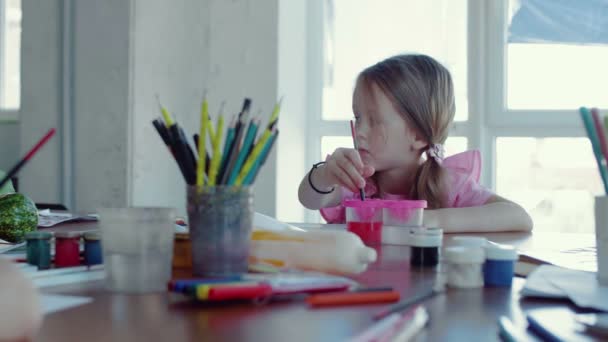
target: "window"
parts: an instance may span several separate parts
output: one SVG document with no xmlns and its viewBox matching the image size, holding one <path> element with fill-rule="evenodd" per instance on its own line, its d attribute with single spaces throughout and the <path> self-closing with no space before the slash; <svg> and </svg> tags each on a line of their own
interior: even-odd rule
<svg viewBox="0 0 608 342">
<path fill-rule="evenodd" d="M 0 110 L 9 112 L 18 110 L 20 106 L 20 57 L 21 35 L 21 0 L 0 0 Z"/>
<path fill-rule="evenodd" d="M 351 104 L 355 78 L 361 70 L 383 59 L 402 53 L 424 53 L 435 57 L 450 70 L 454 79 L 457 103 L 456 121 L 467 120 L 467 25 L 467 8 L 465 0 L 436 0 L 430 1 L 408 0 L 382 0 L 378 1 L 358 0 L 326 0 L 325 7 L 323 109 L 323 120 L 347 120 L 352 118 Z"/>
<path fill-rule="evenodd" d="M 608 99 L 604 84 L 608 76 L 608 30 L 608 3 L 593 1 L 511 0 L 507 2 L 492 2 L 486 13 L 505 20 L 497 27 L 491 28 L 486 49 L 498 52 L 489 54 L 487 73 L 494 76 L 488 79 L 489 99 L 485 104 L 489 124 L 482 128 L 488 137 L 488 144 L 496 147 L 486 154 L 495 161 L 494 185 L 499 194 L 516 201 L 526 208 L 534 219 L 536 230 L 544 230 L 577 233 L 593 233 L 593 197 L 603 190 L 589 141 L 585 136 L 577 109 L 581 106 L 608 108 Z"/>
<path fill-rule="evenodd" d="M 499 137 L 497 141 L 497 190 L 500 194 L 517 202 L 526 208 L 533 218 L 538 230 L 547 230 L 574 233 L 587 232 L 594 225 L 593 196 L 599 195 L 603 188 L 588 138 L 563 138 Z"/>
<path fill-rule="evenodd" d="M 543 0 L 531 0 L 515 1 L 511 0 L 509 4 L 510 16 L 507 29 L 507 79 L 508 109 L 568 109 L 577 108 L 584 104 L 593 104 L 599 107 L 608 107 L 605 82 L 608 78 L 608 3 L 597 1 L 585 1 L 559 2 Z"/>
</svg>

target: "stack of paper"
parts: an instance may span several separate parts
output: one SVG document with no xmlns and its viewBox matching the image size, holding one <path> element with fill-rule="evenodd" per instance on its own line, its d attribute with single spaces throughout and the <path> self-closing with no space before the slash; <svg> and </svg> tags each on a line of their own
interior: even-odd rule
<svg viewBox="0 0 608 342">
<path fill-rule="evenodd" d="M 550 265 L 541 265 L 529 275 L 524 287 L 521 292 L 522 296 L 552 298 L 568 298 L 578 306 L 582 308 L 591 308 L 604 311 L 608 311 L 608 287 L 600 286 L 597 280 L 595 272 L 588 272 L 568 269 Z"/>
</svg>

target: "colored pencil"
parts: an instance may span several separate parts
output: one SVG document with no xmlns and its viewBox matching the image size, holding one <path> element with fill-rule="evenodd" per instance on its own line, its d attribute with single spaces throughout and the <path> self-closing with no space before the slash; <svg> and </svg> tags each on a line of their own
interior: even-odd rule
<svg viewBox="0 0 608 342">
<path fill-rule="evenodd" d="M 18 163 L 11 168 L 5 176 L 0 182 L 0 189 L 13 177 L 17 174 L 24 165 L 53 137 L 56 131 L 55 128 L 51 128 L 28 152 Z"/>
<path fill-rule="evenodd" d="M 596 108 L 592 108 L 591 111 L 592 116 L 595 128 L 597 133 L 601 151 L 603 155 L 605 163 L 608 162 L 608 145 L 605 130 L 602 122 L 600 118 L 599 110 Z"/>
<path fill-rule="evenodd" d="M 355 150 L 359 151 L 358 150 L 358 145 L 356 137 L 356 130 L 353 122 L 351 119 L 350 123 L 351 129 L 351 133 Z M 361 201 L 364 201 L 365 199 L 365 195 L 364 188 L 360 188 L 359 191 Z"/>
<path fill-rule="evenodd" d="M 602 155 L 600 145 L 589 110 L 585 107 L 581 107 L 579 110 L 583 123 L 589 139 L 591 143 L 593 152 L 595 157 L 600 175 L 604 186 L 604 190 L 607 195 L 608 193 L 608 171 L 606 170 L 606 166 L 602 162 Z"/>
<path fill-rule="evenodd" d="M 221 143 L 221 132 L 223 132 L 224 119 L 222 113 L 218 117 L 217 128 L 213 143 L 212 142 L 213 152 L 213 156 L 210 169 L 209 178 L 209 185 L 212 186 L 216 185 L 217 174 L 219 170 L 219 166 L 221 159 L 220 147 Z"/>
<path fill-rule="evenodd" d="M 238 176 L 233 183 L 229 183 L 236 185 L 242 185 L 244 179 L 247 174 L 251 169 L 256 160 L 270 137 L 272 132 L 269 130 L 267 128 L 260 138 L 251 152 L 245 163 L 239 172 Z"/>
<path fill-rule="evenodd" d="M 256 161 L 254 165 L 251 170 L 247 174 L 247 175 L 242 183 L 246 185 L 252 184 L 255 180 L 259 171 L 264 164 L 277 138 L 279 132 L 276 129 L 274 133 L 271 137 L 264 148 L 260 154 L 260 157 Z"/>
<path fill-rule="evenodd" d="M 256 136 L 257 131 L 259 124 L 258 119 L 252 119 L 248 127 L 246 135 L 244 140 L 243 145 L 240 150 L 238 156 L 234 165 L 231 171 L 230 176 L 227 184 L 233 184 L 238 176 L 242 166 L 245 160 L 248 156 L 248 154 Z"/>
<path fill-rule="evenodd" d="M 206 168 L 206 158 L 203 157 L 206 152 L 206 139 L 207 127 L 209 123 L 208 112 L 208 103 L 205 95 L 203 98 L 203 101 L 201 105 L 201 112 L 200 125 L 198 147 L 198 158 L 196 178 L 196 185 L 200 187 L 205 185 L 204 172 Z"/>
<path fill-rule="evenodd" d="M 245 122 L 238 121 L 235 133 L 235 138 L 227 157 L 227 161 L 226 166 L 223 173 L 220 184 L 228 184 L 228 180 L 231 174 L 233 168 L 236 162 L 236 160 L 240 151 L 240 147 L 242 139 L 244 135 L 245 128 L 243 126 Z M 243 119 L 247 118 L 245 116 Z M 251 120 L 250 123 L 251 126 Z"/>
</svg>

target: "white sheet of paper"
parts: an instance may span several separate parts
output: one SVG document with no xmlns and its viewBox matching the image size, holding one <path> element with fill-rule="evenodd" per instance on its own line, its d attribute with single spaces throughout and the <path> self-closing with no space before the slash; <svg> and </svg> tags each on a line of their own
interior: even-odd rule
<svg viewBox="0 0 608 342">
<path fill-rule="evenodd" d="M 71 296 L 66 295 L 46 294 L 41 294 L 40 299 L 42 310 L 45 315 L 75 307 L 83 305 L 89 303 L 93 301 L 93 299 L 89 297 Z"/>
<path fill-rule="evenodd" d="M 578 307 L 585 308 L 591 308 L 604 311 L 608 311 L 608 287 L 603 287 L 599 285 L 595 273 L 589 273 L 583 272 L 575 278 L 563 277 L 558 277 L 550 280 L 552 284 L 565 293 Z"/>
<path fill-rule="evenodd" d="M 595 272 L 588 272 L 568 269 L 550 265 L 540 265 L 537 269 L 532 272 L 527 278 L 525 285 L 521 292 L 522 296 L 550 298 L 568 298 L 567 294 L 560 288 L 554 285 L 550 280 L 557 279 L 567 279 L 571 281 L 590 274 L 595 277 Z"/>
</svg>

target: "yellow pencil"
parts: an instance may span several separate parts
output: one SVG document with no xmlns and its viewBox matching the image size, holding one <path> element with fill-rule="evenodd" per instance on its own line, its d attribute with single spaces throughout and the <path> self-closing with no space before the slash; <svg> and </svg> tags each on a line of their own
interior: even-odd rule
<svg viewBox="0 0 608 342">
<path fill-rule="evenodd" d="M 202 103 L 201 114 L 201 119 L 199 135 L 198 148 L 197 178 L 196 184 L 200 187 L 205 185 L 205 179 L 204 175 L 206 167 L 206 134 L 208 122 L 208 103 L 205 95 Z"/>
<path fill-rule="evenodd" d="M 248 157 L 237 177 L 235 181 L 235 185 L 241 185 L 244 179 L 254 164 L 270 136 L 271 136 L 271 131 L 268 129 L 266 129 L 261 138 L 260 138 Z"/>
<path fill-rule="evenodd" d="M 269 125 L 270 125 L 277 120 L 280 112 L 280 108 L 282 103 L 283 98 L 281 97 L 279 101 L 275 104 L 271 117 L 269 121 Z"/>
<path fill-rule="evenodd" d="M 167 127 L 169 127 L 173 126 L 174 122 L 171 117 L 169 113 L 166 108 L 163 107 L 160 101 L 159 95 L 157 94 L 156 96 L 159 107 L 160 107 L 161 113 L 165 121 Z"/>
<path fill-rule="evenodd" d="M 223 130 L 224 120 L 223 113 L 218 116 L 217 128 L 214 141 L 212 142 L 213 148 L 213 154 L 210 167 L 209 174 L 209 185 L 211 186 L 216 185 L 216 180 L 219 169 L 219 167 L 221 160 L 220 146 L 221 144 L 221 133 Z"/>
</svg>

